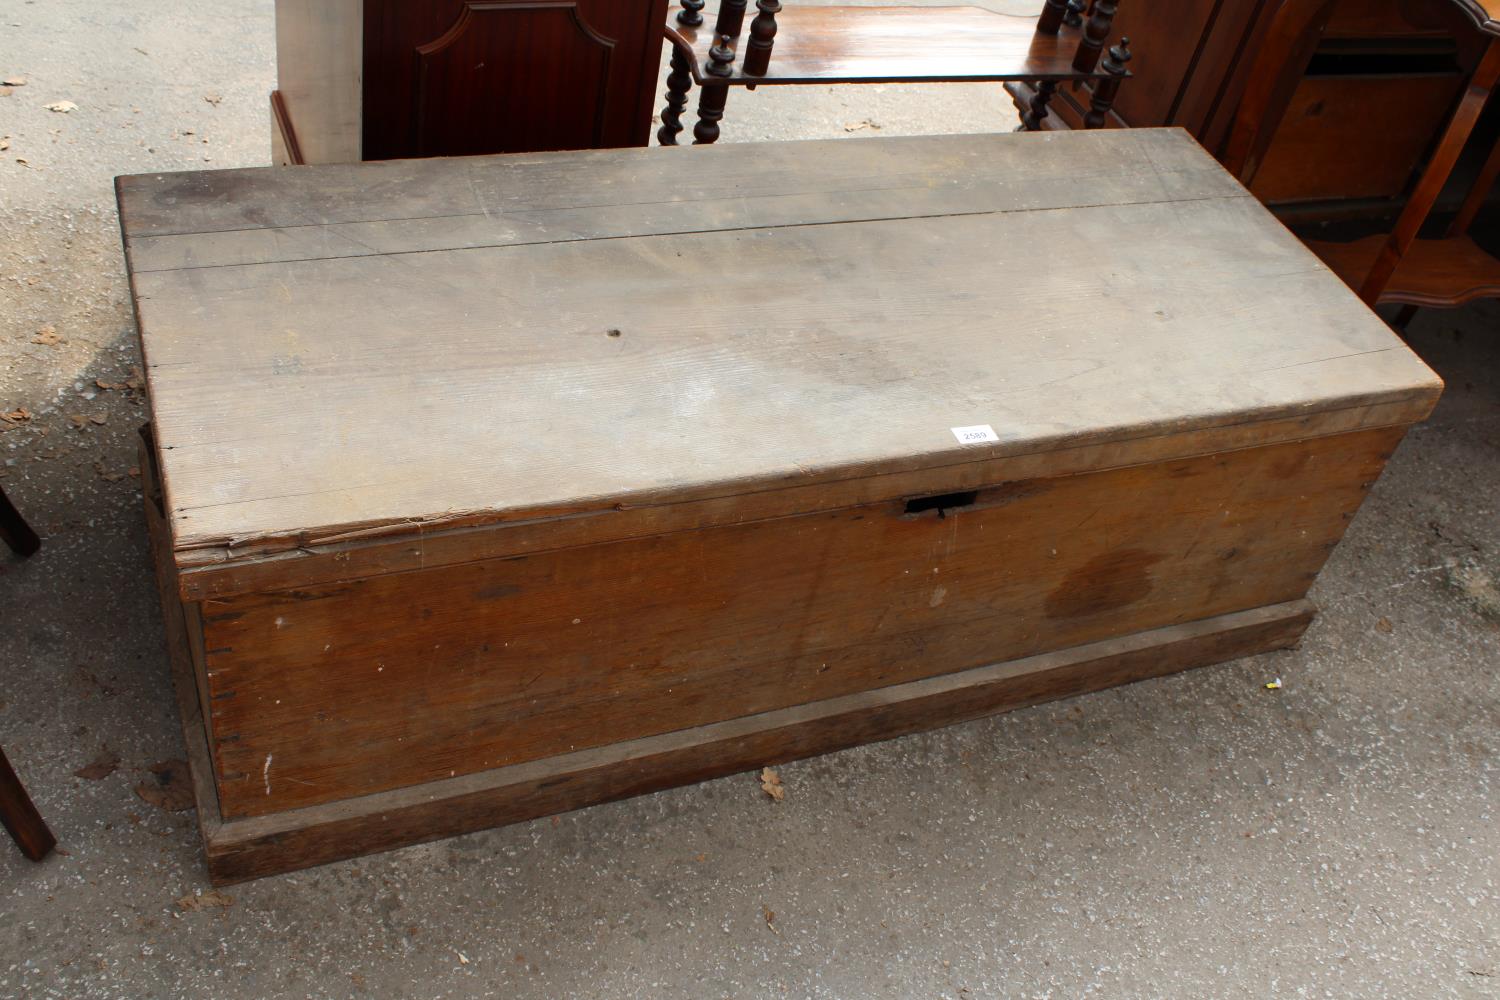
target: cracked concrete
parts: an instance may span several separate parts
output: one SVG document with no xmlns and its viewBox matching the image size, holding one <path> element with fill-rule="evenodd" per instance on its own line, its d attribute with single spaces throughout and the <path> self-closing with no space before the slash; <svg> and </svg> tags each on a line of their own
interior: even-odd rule
<svg viewBox="0 0 1500 1000">
<path fill-rule="evenodd" d="M 0 556 L 0 737 L 66 850 L 37 866 L 0 844 L 0 997 L 1192 997 L 1500 996 L 1500 826 L 1494 813 L 1500 734 L 1500 627 L 1494 597 L 1500 566 L 1500 306 L 1420 313 L 1410 339 L 1450 383 L 1436 417 L 1410 434 L 1313 592 L 1324 611 L 1299 648 L 782 767 L 786 800 L 772 803 L 751 774 L 241 886 L 184 908 L 177 899 L 208 892 L 191 817 L 152 806 L 132 792 L 154 763 L 182 756 L 140 513 L 133 435 L 145 415 L 109 180 L 116 173 L 261 164 L 269 157 L 265 96 L 274 75 L 270 0 L 112 4 L 0 0 L 0 74 L 29 78 L 0 101 L 0 224 L 0 411 L 33 414 L 0 435 L 0 482 L 45 536 L 43 553 L 26 563 Z M 737 93 L 725 140 L 1008 128 L 1014 117 L 998 86 Z M 106 751 L 119 755 L 118 769 L 96 780 L 73 775 Z M 42 107 L 62 99 L 79 105 L 67 114 Z"/>
</svg>

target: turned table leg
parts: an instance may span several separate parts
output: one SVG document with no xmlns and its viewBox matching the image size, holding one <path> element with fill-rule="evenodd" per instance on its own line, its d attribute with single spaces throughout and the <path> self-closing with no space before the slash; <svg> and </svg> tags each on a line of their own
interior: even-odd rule
<svg viewBox="0 0 1500 1000">
<path fill-rule="evenodd" d="M 692 81 L 688 57 L 674 44 L 670 60 L 671 71 L 667 79 L 667 102 L 661 113 L 661 126 L 657 133 L 658 143 L 663 146 L 677 146 L 677 135 L 683 131 L 682 116 L 686 112 Z"/>
<path fill-rule="evenodd" d="M 693 131 L 695 145 L 701 144 L 706 145 L 715 143 L 720 135 L 719 123 L 723 117 L 729 89 L 727 85 L 710 86 L 705 84 L 700 90 L 700 98 L 698 108 L 699 119 Z"/>
<path fill-rule="evenodd" d="M 1088 12 L 1089 17 L 1075 53 L 1073 68 L 1082 73 L 1092 73 L 1098 63 L 1114 17 L 1117 11 L 1117 0 L 1095 0 Z"/>
<path fill-rule="evenodd" d="M 1103 127 L 1127 71 L 1125 64 L 1132 58 L 1128 37 L 1122 37 L 1119 44 L 1110 48 L 1101 65 L 1107 76 L 1095 83 L 1089 110 L 1083 117 L 1083 126 L 1088 129 Z"/>
<path fill-rule="evenodd" d="M 55 838 L 42 819 L 4 754 L 0 748 L 0 820 L 24 855 L 34 861 L 41 861 L 55 845 Z"/>
<path fill-rule="evenodd" d="M 694 144 L 712 144 L 720 137 L 719 123 L 723 116 L 729 88 L 728 83 L 710 83 L 706 81 L 700 86 L 699 119 L 694 129 Z M 709 52 L 709 63 L 705 71 L 708 76 L 727 79 L 732 76 L 735 52 L 732 47 L 733 37 L 727 33 L 721 33 Z M 742 21 L 746 0 L 741 0 L 738 6 L 738 15 Z M 725 10 L 730 7 L 727 3 L 725 8 L 721 8 L 719 23 L 725 24 Z"/>
<path fill-rule="evenodd" d="M 1058 87 L 1057 81 L 1045 80 L 1039 82 L 1028 106 L 1023 110 L 1021 124 L 1017 127 L 1017 131 L 1038 131 L 1043 121 L 1049 115 L 1048 106 Z"/>
<path fill-rule="evenodd" d="M 751 24 L 749 41 L 743 69 L 746 74 L 763 75 L 767 72 L 778 28 L 776 17 L 782 10 L 779 0 L 757 0 L 757 15 Z"/>
</svg>

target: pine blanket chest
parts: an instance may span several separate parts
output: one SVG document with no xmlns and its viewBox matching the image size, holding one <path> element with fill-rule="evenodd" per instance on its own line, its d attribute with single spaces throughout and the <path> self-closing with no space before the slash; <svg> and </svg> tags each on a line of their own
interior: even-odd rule
<svg viewBox="0 0 1500 1000">
<path fill-rule="evenodd" d="M 423 160 L 120 177 L 117 192 L 153 412 L 146 448 L 147 510 L 211 876 L 228 882 L 554 812 L 1292 644 L 1310 620 L 1307 590 L 1408 426 L 1430 412 L 1442 383 L 1349 291 L 1181 130 L 901 138 Z"/>
</svg>

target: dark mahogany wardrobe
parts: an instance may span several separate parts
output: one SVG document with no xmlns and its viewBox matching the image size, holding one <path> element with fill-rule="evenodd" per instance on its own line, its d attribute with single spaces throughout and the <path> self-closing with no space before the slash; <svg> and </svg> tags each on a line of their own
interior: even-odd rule
<svg viewBox="0 0 1500 1000">
<path fill-rule="evenodd" d="M 409 157 L 645 145 L 649 136 L 668 0 L 277 0 L 278 90 L 272 94 L 273 140 L 277 162 L 332 162 Z"/>
</svg>

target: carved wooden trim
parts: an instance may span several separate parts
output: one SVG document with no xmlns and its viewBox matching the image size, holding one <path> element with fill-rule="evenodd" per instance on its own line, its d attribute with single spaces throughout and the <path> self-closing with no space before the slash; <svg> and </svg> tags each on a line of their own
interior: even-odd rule
<svg viewBox="0 0 1500 1000">
<path fill-rule="evenodd" d="M 1492 35 L 1500 36 L 1500 0 L 1453 0 L 1454 4 L 1470 18 L 1479 30 Z"/>
</svg>

